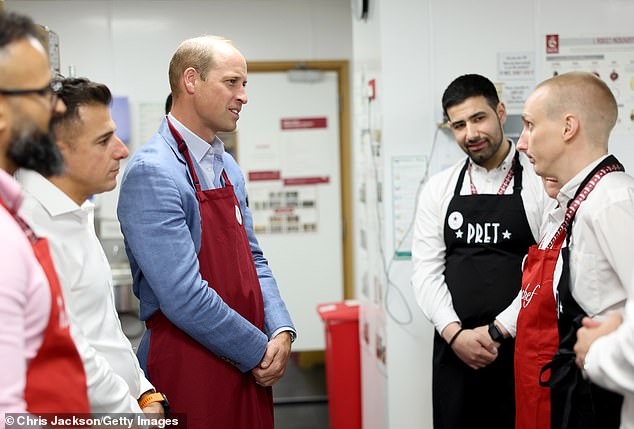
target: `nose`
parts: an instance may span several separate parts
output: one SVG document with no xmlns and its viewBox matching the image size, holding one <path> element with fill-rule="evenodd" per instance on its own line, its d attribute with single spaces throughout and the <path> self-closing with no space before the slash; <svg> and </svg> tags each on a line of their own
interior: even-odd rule
<svg viewBox="0 0 634 429">
<path fill-rule="evenodd" d="M 247 104 L 248 100 L 245 87 L 243 86 L 237 95 L 237 99 L 243 104 Z"/>
<path fill-rule="evenodd" d="M 524 128 L 519 138 L 516 146 L 517 150 L 524 152 L 526 152 L 528 148 L 528 140 L 526 130 L 526 128 Z"/>
<path fill-rule="evenodd" d="M 127 158 L 129 155 L 129 150 L 128 148 L 119 137 L 115 135 L 114 137 L 116 141 L 116 147 L 114 152 L 115 158 L 115 159 L 119 160 Z"/>
<path fill-rule="evenodd" d="M 466 133 L 466 137 L 468 141 L 475 140 L 478 138 L 478 130 L 476 125 L 467 121 L 465 127 Z"/>
</svg>

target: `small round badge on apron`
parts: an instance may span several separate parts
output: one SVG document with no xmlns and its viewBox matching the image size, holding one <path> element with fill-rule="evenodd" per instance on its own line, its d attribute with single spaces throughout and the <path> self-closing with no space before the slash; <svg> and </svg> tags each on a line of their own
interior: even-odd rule
<svg viewBox="0 0 634 429">
<path fill-rule="evenodd" d="M 235 205 L 235 210 L 236 218 L 239 224 L 242 225 L 242 218 L 240 210 L 238 206 L 239 205 Z"/>
<path fill-rule="evenodd" d="M 460 228 L 463 224 L 463 217 L 461 213 L 457 211 L 453 211 L 448 217 L 448 225 L 451 229 L 456 230 Z"/>
</svg>

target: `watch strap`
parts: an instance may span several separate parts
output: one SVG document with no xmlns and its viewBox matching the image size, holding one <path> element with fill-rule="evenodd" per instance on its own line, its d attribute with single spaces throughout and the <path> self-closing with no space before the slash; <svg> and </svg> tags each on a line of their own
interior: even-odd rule
<svg viewBox="0 0 634 429">
<path fill-rule="evenodd" d="M 143 396 L 138 402 L 141 409 L 145 408 L 150 404 L 156 402 L 161 403 L 164 407 L 167 402 L 166 397 L 160 392 L 156 392 L 154 393 L 150 393 Z"/>
<path fill-rule="evenodd" d="M 500 342 L 504 342 L 505 338 L 503 334 L 495 324 L 496 323 L 492 322 L 488 325 L 488 332 L 491 337 L 493 341 Z"/>
</svg>

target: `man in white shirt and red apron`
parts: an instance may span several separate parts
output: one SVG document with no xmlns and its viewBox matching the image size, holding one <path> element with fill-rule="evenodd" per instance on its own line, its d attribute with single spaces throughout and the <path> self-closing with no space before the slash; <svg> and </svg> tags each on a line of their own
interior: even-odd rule
<svg viewBox="0 0 634 429">
<path fill-rule="evenodd" d="M 64 172 L 47 177 L 35 171 L 21 169 L 14 175 L 23 188 L 25 199 L 20 214 L 37 234 L 47 238 L 63 292 L 66 298 L 68 314 L 74 327 L 73 337 L 85 366 L 91 408 L 93 412 L 163 414 L 167 403 L 163 395 L 156 391 L 145 377 L 130 343 L 122 330 L 115 304 L 110 266 L 96 234 L 94 222 L 95 206 L 91 197 L 114 188 L 119 170 L 119 162 L 128 156 L 128 149 L 115 133 L 116 127 L 110 112 L 112 96 L 107 86 L 81 78 L 60 79 L 61 89 L 58 95 L 66 106 L 66 111 L 52 120 L 52 129 L 64 160 Z"/>
<path fill-rule="evenodd" d="M 417 208 L 413 245 L 414 273 L 412 280 L 418 303 L 437 330 L 434 340 L 433 395 L 434 429 L 460 429 L 472 427 L 514 428 L 513 342 L 505 341 L 498 350 L 499 327 L 495 325 L 486 326 L 517 296 L 521 283 L 521 261 L 528 248 L 536 241 L 546 199 L 540 178 L 535 175 L 526 156 L 516 151 L 514 145 L 504 134 L 503 127 L 506 117 L 505 105 L 500 102 L 495 87 L 487 78 L 477 75 L 464 75 L 454 80 L 443 93 L 443 107 L 457 143 L 469 157 L 431 178 L 421 193 Z"/>
<path fill-rule="evenodd" d="M 139 359 L 151 382 L 168 396 L 173 413 L 186 413 L 188 428 L 273 429 L 272 385 L 283 375 L 289 357 L 294 328 L 271 272 L 254 235 L 252 219 L 247 204 L 244 178 L 234 159 L 225 152 L 217 132 L 234 130 L 246 97 L 247 68 L 245 59 L 227 39 L 205 36 L 184 41 L 171 59 L 169 73 L 173 101 L 171 110 L 152 139 L 131 158 L 122 181 L 118 213 L 134 278 L 134 289 L 141 302 L 141 317 L 149 328 L 139 347 Z"/>
<path fill-rule="evenodd" d="M 49 134 L 51 116 L 63 113 L 65 106 L 56 95 L 45 50 L 36 37 L 36 29 L 29 18 L 20 15 L 0 13 L 0 128 L 0 236 L 2 240 L 0 251 L 0 369 L 0 428 L 5 426 L 4 413 L 90 413 L 86 387 L 86 378 L 81 360 L 71 337 L 63 296 L 45 239 L 38 238 L 18 214 L 22 199 L 21 188 L 11 176 L 18 167 L 30 168 L 48 174 L 60 171 L 62 165 L 60 154 Z"/>
<path fill-rule="evenodd" d="M 583 317 L 602 318 L 610 311 L 622 309 L 634 275 L 629 249 L 634 241 L 634 182 L 614 156 L 608 156 L 608 137 L 616 122 L 618 110 L 614 97 L 607 85 L 593 74 L 577 72 L 563 74 L 541 83 L 527 101 L 523 113 L 524 129 L 517 148 L 526 152 L 539 175 L 557 180 L 562 186 L 556 198 L 559 203 L 545 219 L 545 234 L 539 246 L 531 247 L 525 266 L 517 327 L 515 360 L 517 415 L 517 429 L 600 429 L 618 428 L 622 397 L 590 382 L 576 365 L 573 347 Z M 609 355 L 601 364 L 614 366 L 619 356 Z M 621 427 L 632 427 L 632 420 L 628 425 L 621 421 Z"/>
</svg>

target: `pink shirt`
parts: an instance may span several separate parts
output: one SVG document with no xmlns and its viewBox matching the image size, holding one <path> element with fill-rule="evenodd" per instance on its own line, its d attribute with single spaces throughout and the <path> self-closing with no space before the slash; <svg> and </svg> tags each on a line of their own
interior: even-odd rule
<svg viewBox="0 0 634 429">
<path fill-rule="evenodd" d="M 44 332 L 47 326 L 50 312 L 50 290 L 44 272 L 35 257 L 30 244 L 20 227 L 4 207 L 0 206 L 0 429 L 4 428 L 4 412 L 25 412 L 26 406 L 24 399 L 24 393 L 27 367 L 30 361 L 36 354 L 42 342 Z M 22 202 L 22 194 L 19 184 L 4 170 L 0 169 L 0 200 L 11 210 L 17 212 Z"/>
</svg>

